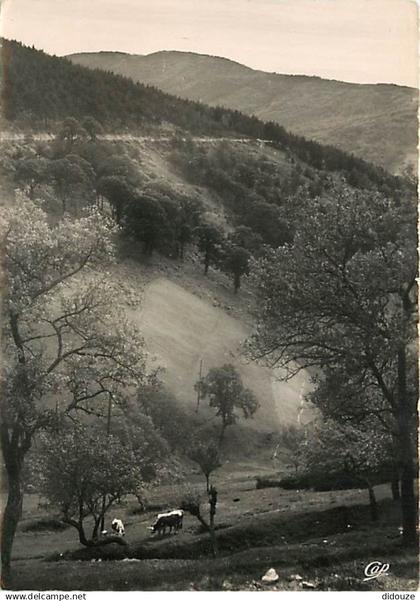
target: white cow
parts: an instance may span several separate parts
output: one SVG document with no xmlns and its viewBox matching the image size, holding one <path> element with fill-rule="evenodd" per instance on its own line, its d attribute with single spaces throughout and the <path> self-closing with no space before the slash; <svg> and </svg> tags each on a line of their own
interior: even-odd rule
<svg viewBox="0 0 420 601">
<path fill-rule="evenodd" d="M 125 530 L 123 522 L 120 519 L 114 518 L 111 524 L 112 529 L 116 534 L 120 536 L 124 536 L 125 534 Z"/>
</svg>

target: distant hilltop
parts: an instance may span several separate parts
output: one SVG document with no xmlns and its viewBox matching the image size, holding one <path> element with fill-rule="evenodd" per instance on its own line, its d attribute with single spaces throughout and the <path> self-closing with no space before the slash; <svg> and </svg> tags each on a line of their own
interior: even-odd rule
<svg viewBox="0 0 420 601">
<path fill-rule="evenodd" d="M 156 86 L 166 92 L 214 106 L 218 105 L 255 115 L 266 121 L 276 121 L 290 131 L 325 144 L 332 145 L 379 165 L 394 173 L 402 173 L 409 164 L 415 169 L 417 162 L 417 121 L 418 93 L 415 89 L 389 84 L 355 84 L 301 75 L 283 75 L 255 70 L 225 58 L 178 51 L 164 51 L 142 56 L 122 52 L 102 51 L 93 53 L 80 53 L 67 56 L 71 61 L 87 67 L 107 70 L 129 77 L 135 81 Z"/>
</svg>

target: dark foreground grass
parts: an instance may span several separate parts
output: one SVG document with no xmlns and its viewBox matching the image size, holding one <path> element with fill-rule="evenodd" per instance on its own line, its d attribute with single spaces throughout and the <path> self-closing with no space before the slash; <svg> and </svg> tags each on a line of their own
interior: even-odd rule
<svg viewBox="0 0 420 601">
<path fill-rule="evenodd" d="M 347 534 L 331 549 L 326 549 L 322 543 L 313 543 L 284 546 L 260 547 L 213 560 L 209 559 L 187 560 L 172 559 L 162 560 L 156 559 L 91 562 L 75 561 L 17 563 L 12 589 L 108 590 L 254 590 L 262 587 L 261 577 L 269 567 L 274 567 L 281 576 L 276 590 L 298 590 L 300 585 L 290 577 L 297 573 L 310 582 L 319 590 L 415 590 L 417 586 L 417 565 L 415 552 L 404 551 L 397 542 L 389 542 L 386 546 L 377 540 L 367 543 L 352 534 Z M 364 568 L 373 558 L 391 563 L 391 575 L 368 583 L 363 582 Z"/>
<path fill-rule="evenodd" d="M 365 538 L 369 538 L 376 529 L 383 533 L 383 539 L 387 536 L 400 539 L 397 527 L 399 510 L 391 500 L 384 500 L 380 505 L 380 519 L 375 523 L 370 522 L 369 508 L 365 505 L 340 506 L 322 511 L 303 512 L 299 511 L 278 512 L 274 511 L 258 515 L 244 516 L 240 522 L 232 526 L 223 523 L 217 531 L 219 555 L 228 556 L 242 550 L 281 544 L 287 546 L 297 543 L 304 543 L 309 537 L 313 540 L 321 539 L 323 545 L 329 545 L 331 541 L 326 539 L 339 534 L 357 530 L 362 531 Z M 140 559 L 191 559 L 204 558 L 211 555 L 211 547 L 208 534 L 202 532 L 201 528 L 197 526 L 197 534 L 193 536 L 169 536 L 162 538 L 151 537 L 145 541 L 125 547 L 111 545 L 101 548 L 81 548 L 61 554 L 54 554 L 48 558 L 54 560 L 61 559 L 78 560 L 135 558 Z"/>
<path fill-rule="evenodd" d="M 221 554 L 216 560 L 207 555 L 208 543 L 206 534 L 184 539 L 180 536 L 129 547 L 128 556 L 119 560 L 106 558 L 109 549 L 95 560 L 86 549 L 66 554 L 67 559 L 44 561 L 16 561 L 11 589 L 108 590 L 259 590 L 264 587 L 260 579 L 268 568 L 274 567 L 281 576 L 275 590 L 300 590 L 301 584 L 290 576 L 298 574 L 318 590 L 416 590 L 418 569 L 416 550 L 404 550 L 398 530 L 399 516 L 397 504 L 385 500 L 381 505 L 381 519 L 373 525 L 369 520 L 367 506 L 337 507 L 325 511 L 284 515 L 274 512 L 243 520 L 242 524 L 218 531 L 218 541 Z M 379 560 L 390 564 L 390 574 L 377 580 L 363 583 L 365 565 L 374 560 Z"/>
</svg>

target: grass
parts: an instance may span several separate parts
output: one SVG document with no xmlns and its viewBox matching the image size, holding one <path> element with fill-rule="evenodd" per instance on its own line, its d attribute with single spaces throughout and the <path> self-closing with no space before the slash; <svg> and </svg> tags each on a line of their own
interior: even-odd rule
<svg viewBox="0 0 420 601">
<path fill-rule="evenodd" d="M 247 473 L 244 465 L 236 466 L 232 462 L 218 472 L 215 481 L 219 494 L 216 522 L 219 526 L 217 533 L 220 554 L 216 560 L 210 559 L 208 535 L 201 532 L 198 521 L 186 514 L 183 532 L 160 539 L 151 535 L 148 527 L 154 518 L 156 510 L 135 514 L 136 503 L 131 501 L 116 508 L 115 515 L 125 520 L 128 549 L 113 550 L 111 545 L 101 551 L 82 548 L 78 545 L 75 530 L 71 528 L 62 531 L 33 528 L 35 524 L 48 525 L 48 520 L 55 519 L 38 508 L 36 495 L 29 495 L 25 502 L 23 520 L 16 539 L 12 589 L 46 590 L 265 590 L 260 577 L 273 566 L 281 576 L 275 590 L 300 590 L 301 584 L 290 576 L 298 574 L 318 590 L 415 590 L 417 586 L 417 556 L 415 550 L 403 550 L 398 530 L 400 523 L 399 505 L 391 500 L 388 486 L 377 486 L 376 491 L 380 504 L 380 520 L 374 524 L 370 523 L 366 491 L 352 490 L 327 492 L 293 491 L 272 488 L 256 490 L 254 464 Z M 160 486 L 149 495 L 152 507 L 172 508 L 182 491 L 182 485 Z M 367 583 L 363 583 L 365 565 L 374 560 L 390 563 L 390 575 Z M 204 484 L 197 478 L 197 486 Z"/>
<path fill-rule="evenodd" d="M 41 518 L 41 519 L 30 521 L 26 523 L 21 527 L 24 532 L 32 532 L 55 531 L 60 531 L 65 530 L 71 526 L 57 519 L 51 518 Z"/>
<path fill-rule="evenodd" d="M 304 545 L 257 547 L 214 560 L 204 559 L 189 560 L 175 559 L 160 560 L 156 559 L 91 562 L 75 561 L 63 561 L 54 563 L 38 562 L 18 567 L 15 573 L 16 589 L 109 590 L 221 590 L 228 587 L 233 590 L 251 590 L 257 585 L 261 586 L 261 577 L 269 567 L 274 567 L 280 575 L 280 581 L 275 587 L 279 590 L 299 590 L 299 584 L 290 577 L 297 573 L 320 590 L 415 590 L 417 570 L 415 554 L 403 552 L 396 541 L 385 547 L 377 540 L 367 542 L 358 536 L 348 535 L 332 550 L 327 550 L 319 541 Z M 377 559 L 391 563 L 391 577 L 363 584 L 364 568 L 373 555 Z M 364 552 L 359 552 L 362 543 Z"/>
</svg>

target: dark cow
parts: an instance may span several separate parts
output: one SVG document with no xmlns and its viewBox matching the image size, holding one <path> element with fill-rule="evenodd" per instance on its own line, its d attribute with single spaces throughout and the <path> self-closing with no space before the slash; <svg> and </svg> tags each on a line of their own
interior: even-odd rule
<svg viewBox="0 0 420 601">
<path fill-rule="evenodd" d="M 182 529 L 183 519 L 183 510 L 173 510 L 173 511 L 161 514 L 158 514 L 155 523 L 149 527 L 155 534 L 156 532 L 160 535 L 165 535 L 167 527 L 170 534 L 174 530 L 175 532 Z"/>
</svg>

